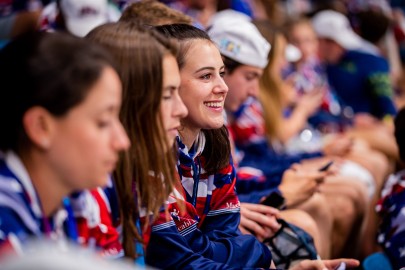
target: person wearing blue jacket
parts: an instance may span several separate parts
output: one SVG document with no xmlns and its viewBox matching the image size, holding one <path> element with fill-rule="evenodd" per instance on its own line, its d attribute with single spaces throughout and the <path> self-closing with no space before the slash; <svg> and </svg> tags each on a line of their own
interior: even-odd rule
<svg viewBox="0 0 405 270">
<path fill-rule="evenodd" d="M 230 145 L 227 131 L 224 125 L 223 106 L 228 89 L 223 80 L 224 66 L 219 52 L 215 45 L 204 31 L 189 25 L 176 24 L 156 27 L 160 32 L 179 41 L 181 50 L 178 57 L 181 79 L 180 94 L 190 114 L 181 121 L 178 140 L 179 148 L 179 157 L 178 170 L 186 203 L 186 209 L 192 206 L 195 212 L 187 211 L 189 217 L 187 222 L 180 220 L 181 225 L 177 227 L 186 239 L 187 247 L 195 253 L 189 260 L 198 254 L 212 261 L 212 264 L 201 263 L 190 266 L 190 270 L 196 267 L 204 269 L 232 269 L 269 268 L 271 261 L 271 254 L 267 247 L 260 243 L 253 235 L 242 235 L 238 229 L 240 218 L 240 206 L 235 190 L 236 176 L 230 155 Z M 169 234 L 152 229 L 149 245 L 156 242 L 156 251 L 148 250 L 160 258 L 166 256 L 163 245 L 159 247 L 157 243 L 172 241 Z M 178 260 L 175 256 L 171 257 L 172 262 Z"/>
<path fill-rule="evenodd" d="M 77 244 L 80 242 L 78 229 L 74 214 L 74 206 L 68 195 L 73 193 L 104 186 L 108 183 L 109 175 L 114 168 L 119 151 L 124 150 L 129 146 L 129 141 L 118 118 L 121 100 L 121 84 L 109 55 L 102 49 L 77 38 L 61 34 L 39 33 L 28 33 L 12 41 L 0 51 L 0 71 L 2 75 L 2 90 L 0 94 L 0 125 L 6 127 L 0 134 L 0 244 L 2 252 L 10 249 L 20 254 L 29 239 L 66 241 L 70 239 Z"/>
</svg>

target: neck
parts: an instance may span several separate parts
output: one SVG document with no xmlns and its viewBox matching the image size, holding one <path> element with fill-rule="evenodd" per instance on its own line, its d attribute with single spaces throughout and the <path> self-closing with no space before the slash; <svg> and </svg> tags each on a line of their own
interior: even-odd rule
<svg viewBox="0 0 405 270">
<path fill-rule="evenodd" d="M 56 175 L 49 165 L 49 162 L 46 162 L 44 155 L 41 151 L 33 150 L 28 153 L 24 155 L 19 155 L 27 171 L 39 198 L 38 198 L 42 207 L 43 215 L 46 217 L 50 217 L 60 206 L 64 197 L 68 195 L 71 191 L 67 186 L 63 185 L 62 179 Z"/>
<path fill-rule="evenodd" d="M 201 129 L 199 128 L 194 129 L 186 127 L 182 127 L 182 129 L 178 131 L 182 142 L 186 145 L 188 149 L 190 149 L 197 138 L 199 133 Z"/>
</svg>

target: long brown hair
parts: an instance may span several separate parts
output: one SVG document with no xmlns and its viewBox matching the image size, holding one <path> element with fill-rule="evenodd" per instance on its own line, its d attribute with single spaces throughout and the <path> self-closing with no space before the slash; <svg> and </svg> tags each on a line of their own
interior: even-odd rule
<svg viewBox="0 0 405 270">
<path fill-rule="evenodd" d="M 136 227 L 136 221 L 139 217 L 139 207 L 144 207 L 147 213 L 153 213 L 155 217 L 173 189 L 176 183 L 175 174 L 175 165 L 173 151 L 167 151 L 167 142 L 160 113 L 160 104 L 162 99 L 163 85 L 163 69 L 162 65 L 164 56 L 168 54 L 177 55 L 177 47 L 173 42 L 150 29 L 145 29 L 133 22 L 118 22 L 104 25 L 97 28 L 88 34 L 88 38 L 106 47 L 116 59 L 118 66 L 118 72 L 121 78 L 123 86 L 123 102 L 120 117 L 131 141 L 131 148 L 121 158 L 114 175 L 120 200 L 122 214 L 123 244 L 126 256 L 134 258 L 137 256 L 135 251 L 134 240 L 143 241 Z M 145 227 L 149 223 L 147 217 Z M 137 199 L 135 192 L 139 195 Z"/>
<path fill-rule="evenodd" d="M 204 169 L 207 173 L 212 174 L 229 165 L 231 151 L 228 132 L 226 127 L 224 126 L 218 129 L 201 129 L 206 138 L 206 145 L 204 149 L 203 154 L 207 162 Z M 180 50 L 177 59 L 180 69 L 184 67 L 188 51 L 190 48 L 193 41 L 198 40 L 205 40 L 214 44 L 206 32 L 193 26 L 185 24 L 174 24 L 170 25 L 164 25 L 156 27 L 158 31 L 168 37 L 177 39 L 180 44 Z"/>
<path fill-rule="evenodd" d="M 273 27 L 271 23 L 267 20 L 256 20 L 252 22 L 258 29 L 263 36 L 272 46 L 269 55 L 269 61 L 263 72 L 263 74 L 259 81 L 259 99 L 263 109 L 263 116 L 265 124 L 265 130 L 267 137 L 270 141 L 278 138 L 280 130 L 279 125 L 283 118 L 282 113 L 283 108 L 282 103 L 282 98 L 281 93 L 283 85 L 283 82 L 280 76 L 275 69 L 274 64 L 281 53 L 282 55 L 280 44 L 281 32 Z"/>
</svg>

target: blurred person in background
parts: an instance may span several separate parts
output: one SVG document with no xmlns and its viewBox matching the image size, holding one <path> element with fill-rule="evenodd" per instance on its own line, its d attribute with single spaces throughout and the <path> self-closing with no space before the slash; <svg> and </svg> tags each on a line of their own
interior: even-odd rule
<svg viewBox="0 0 405 270">
<path fill-rule="evenodd" d="M 117 21 L 120 17 L 121 13 L 117 6 L 113 3 L 107 0 L 59 0 L 49 3 L 43 10 L 39 22 L 39 26 L 41 30 L 50 31 L 60 31 L 67 32 L 76 36 L 83 37 L 94 28 L 104 23 Z"/>
<path fill-rule="evenodd" d="M 129 147 L 129 141 L 118 118 L 121 102 L 121 83 L 115 69 L 114 62 L 109 55 L 101 48 L 77 38 L 63 34 L 35 32 L 26 34 L 9 43 L 0 53 L 0 70 L 3 77 L 3 86 L 1 93 L 0 124 L 8 127 L 0 135 L 0 176 L 1 180 L 0 197 L 0 225 L 1 237 L 0 242 L 3 250 L 11 249 L 19 252 L 29 238 L 54 240 L 62 242 L 70 241 L 81 244 L 75 214 L 75 205 L 69 197 L 72 193 L 106 186 L 117 161 L 119 152 Z M 86 203 L 79 206 L 85 209 Z M 91 207 L 84 211 L 93 211 Z M 99 215 L 93 222 L 98 222 Z M 95 243 L 92 248 L 98 248 Z"/>
</svg>

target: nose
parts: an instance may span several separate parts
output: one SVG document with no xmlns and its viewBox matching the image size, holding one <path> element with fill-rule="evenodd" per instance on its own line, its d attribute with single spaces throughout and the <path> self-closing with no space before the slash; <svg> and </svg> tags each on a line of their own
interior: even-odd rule
<svg viewBox="0 0 405 270">
<path fill-rule="evenodd" d="M 259 81 L 260 80 L 256 79 L 251 83 L 253 84 L 249 86 L 248 93 L 249 96 L 257 98 L 259 94 L 259 88 L 260 90 Z"/>
<path fill-rule="evenodd" d="M 175 117 L 182 118 L 186 117 L 188 113 L 188 109 L 187 108 L 183 102 L 177 90 L 175 93 L 174 99 L 175 97 L 174 111 L 173 109 L 174 115 Z"/>
<path fill-rule="evenodd" d="M 213 90 L 214 93 L 219 94 L 227 94 L 227 93 L 229 89 L 227 85 L 222 77 L 218 77 L 218 80 Z"/>
<path fill-rule="evenodd" d="M 122 122 L 117 121 L 117 124 L 115 125 L 113 137 L 113 146 L 116 151 L 122 151 L 128 149 L 130 145 L 130 141 L 121 123 Z"/>
</svg>

